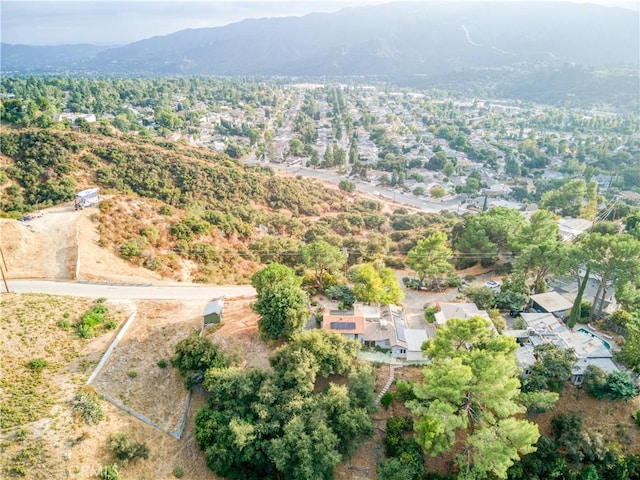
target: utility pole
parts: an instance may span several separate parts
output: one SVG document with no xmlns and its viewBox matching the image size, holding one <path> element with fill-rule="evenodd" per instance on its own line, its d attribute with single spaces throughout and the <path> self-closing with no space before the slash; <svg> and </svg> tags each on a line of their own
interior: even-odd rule
<svg viewBox="0 0 640 480">
<path fill-rule="evenodd" d="M 8 272 L 8 269 L 4 255 L 1 246 L 0 249 L 0 255 L 2 259 L 4 265 L 4 269 Z"/>
<path fill-rule="evenodd" d="M 0 271 L 2 274 L 2 276 L 6 290 L 7 293 L 10 293 L 9 287 L 8 287 L 4 271 L 4 270 L 0 265 Z"/>
</svg>

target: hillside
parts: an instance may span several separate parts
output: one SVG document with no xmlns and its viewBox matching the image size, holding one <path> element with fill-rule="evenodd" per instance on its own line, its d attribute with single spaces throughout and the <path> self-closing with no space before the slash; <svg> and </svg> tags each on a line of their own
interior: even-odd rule
<svg viewBox="0 0 640 480">
<path fill-rule="evenodd" d="M 568 63 L 591 65 L 638 65 L 638 43 L 628 39 L 638 38 L 638 12 L 585 4 L 550 2 L 432 3 L 412 2 L 350 8 L 331 14 L 312 14 L 302 17 L 254 19 L 216 28 L 189 29 L 102 51 L 85 47 L 49 49 L 45 59 L 40 49 L 3 45 L 3 71 L 49 71 L 62 68 L 104 73 L 253 75 L 434 75 L 463 69 L 516 67 L 539 63 L 561 65 Z"/>
<path fill-rule="evenodd" d="M 105 200 L 84 222 L 91 222 L 95 233 L 87 233 L 95 244 L 133 266 L 143 266 L 154 278 L 207 283 L 247 283 L 249 277 L 261 264 L 277 261 L 293 266 L 298 264 L 298 250 L 303 241 L 324 240 L 341 248 L 349 248 L 349 264 L 383 258 L 389 264 L 403 267 L 402 254 L 412 248 L 425 226 L 449 223 L 454 219 L 426 213 L 410 214 L 403 208 L 389 216 L 379 202 L 347 194 L 334 187 L 300 177 L 276 176 L 268 167 L 243 165 L 222 154 L 178 144 L 143 140 L 136 137 L 112 136 L 66 131 L 33 130 L 1 131 L 2 165 L 0 183 L 2 216 L 13 218 L 50 206 L 71 202 L 76 191 L 98 185 Z M 72 244 L 65 240 L 57 243 L 58 250 L 65 244 L 66 272 L 74 265 Z M 110 262 L 96 251 L 89 258 Z M 43 276 L 60 276 L 53 269 Z M 91 270 L 84 260 L 83 272 Z"/>
</svg>

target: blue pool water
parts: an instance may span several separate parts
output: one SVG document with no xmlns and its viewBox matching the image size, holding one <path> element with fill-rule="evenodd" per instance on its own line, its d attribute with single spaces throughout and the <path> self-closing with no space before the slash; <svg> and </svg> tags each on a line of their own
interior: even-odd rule
<svg viewBox="0 0 640 480">
<path fill-rule="evenodd" d="M 576 331 L 581 332 L 582 332 L 587 334 L 594 338 L 595 338 L 601 341 L 605 347 L 605 348 L 609 349 L 611 348 L 610 344 L 596 335 L 583 328 L 580 328 Z"/>
</svg>

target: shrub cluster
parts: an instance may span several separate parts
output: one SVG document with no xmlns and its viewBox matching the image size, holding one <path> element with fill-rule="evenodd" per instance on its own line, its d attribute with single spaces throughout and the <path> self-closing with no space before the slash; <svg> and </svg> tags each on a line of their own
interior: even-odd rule
<svg viewBox="0 0 640 480">
<path fill-rule="evenodd" d="M 76 334 L 80 337 L 85 339 L 93 337 L 97 328 L 102 327 L 106 329 L 113 329 L 117 324 L 109 316 L 108 308 L 104 303 L 104 299 L 98 299 L 93 307 L 83 314 L 79 321 L 75 325 Z"/>
<path fill-rule="evenodd" d="M 95 394 L 80 392 L 74 397 L 73 408 L 74 412 L 85 422 L 88 424 L 98 424 L 104 417 L 104 413 L 99 403 Z"/>
<path fill-rule="evenodd" d="M 149 449 L 144 443 L 132 442 L 126 433 L 115 433 L 109 437 L 107 446 L 109 450 L 115 457 L 118 460 L 125 464 L 131 461 L 136 461 L 141 458 L 144 459 L 148 459 L 149 453 Z"/>
<path fill-rule="evenodd" d="M 387 420 L 386 429 L 386 434 L 384 440 L 385 451 L 387 459 L 377 464 L 377 477 L 381 480 L 390 480 L 402 478 L 406 480 L 416 480 L 423 479 L 425 475 L 425 470 L 423 464 L 422 451 L 420 446 L 413 437 L 413 420 L 409 417 L 392 417 Z"/>
</svg>

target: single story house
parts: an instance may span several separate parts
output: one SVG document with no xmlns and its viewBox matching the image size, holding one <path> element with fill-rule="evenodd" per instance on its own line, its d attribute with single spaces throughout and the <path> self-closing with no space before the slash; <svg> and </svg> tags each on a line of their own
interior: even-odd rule
<svg viewBox="0 0 640 480">
<path fill-rule="evenodd" d="M 594 225 L 591 221 L 584 219 L 577 219 L 568 217 L 558 220 L 559 234 L 563 241 L 568 242 L 572 241 L 581 234 L 589 230 Z"/>
<path fill-rule="evenodd" d="M 64 120 L 69 120 L 70 122 L 74 122 L 78 119 L 84 119 L 88 123 L 92 123 L 97 121 L 95 114 L 91 113 L 86 114 L 84 113 L 62 113 L 54 115 L 54 119 L 56 122 L 60 122 Z"/>
<path fill-rule="evenodd" d="M 331 330 L 341 334 L 348 339 L 355 340 L 360 342 L 364 342 L 365 326 L 365 320 L 363 312 L 357 309 L 352 310 L 332 310 L 323 314 L 322 328 L 326 330 Z"/>
<path fill-rule="evenodd" d="M 375 347 L 390 351 L 392 357 L 409 361 L 417 361 L 424 360 L 422 353 L 422 345 L 428 338 L 426 330 L 406 328 L 403 308 L 393 305 L 386 305 L 381 307 L 364 305 L 356 308 L 352 311 L 330 311 L 323 315 L 322 328 L 337 331 L 346 337 L 359 341 L 366 347 Z"/>
<path fill-rule="evenodd" d="M 450 319 L 455 318 L 468 319 L 476 316 L 480 316 L 488 321 L 493 325 L 487 311 L 478 309 L 477 305 L 473 303 L 437 303 L 436 305 L 439 309 L 439 311 L 435 313 L 435 325 L 436 329 L 444 325 Z"/>
<path fill-rule="evenodd" d="M 609 373 L 619 370 L 613 361 L 613 355 L 610 350 L 610 345 L 601 339 L 585 331 L 572 331 L 553 314 L 547 313 L 523 313 L 522 317 L 526 326 L 526 330 L 505 330 L 502 334 L 515 337 L 521 346 L 516 353 L 516 357 L 521 368 L 523 378 L 530 374 L 530 368 L 536 362 L 535 351 L 536 346 L 546 344 L 553 344 L 565 351 L 571 349 L 576 353 L 577 360 L 573 366 L 570 381 L 575 385 L 581 385 L 586 368 L 591 365 L 598 367 Z"/>
</svg>

